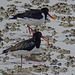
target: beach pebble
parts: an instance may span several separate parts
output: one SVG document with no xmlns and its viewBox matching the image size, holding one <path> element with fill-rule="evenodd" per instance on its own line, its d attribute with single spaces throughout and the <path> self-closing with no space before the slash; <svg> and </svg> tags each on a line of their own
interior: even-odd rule
<svg viewBox="0 0 75 75">
<path fill-rule="evenodd" d="M 62 54 L 70 54 L 70 50 L 60 49 L 61 50 L 58 50 L 56 51 Z"/>
<path fill-rule="evenodd" d="M 20 7 L 27 8 L 31 8 L 32 6 L 32 5 L 26 3 Z"/>
<path fill-rule="evenodd" d="M 3 41 L 3 40 L 0 36 L 0 42 Z"/>
<path fill-rule="evenodd" d="M 71 39 L 67 38 L 62 41 L 68 44 L 75 44 L 75 39 Z"/>
<path fill-rule="evenodd" d="M 7 37 L 4 39 L 3 40 L 7 43 L 11 40 Z"/>
<path fill-rule="evenodd" d="M 72 29 L 68 31 L 72 34 L 75 34 L 75 29 Z"/>
<path fill-rule="evenodd" d="M 12 31 L 16 31 L 16 30 L 15 26 L 13 26 L 9 29 Z"/>
<path fill-rule="evenodd" d="M 74 56 L 70 56 L 70 55 L 66 57 L 66 60 L 70 61 L 71 60 L 75 60 L 75 57 Z"/>
<path fill-rule="evenodd" d="M 9 31 L 9 27 L 8 26 L 4 26 L 6 27 L 1 31 L 4 32 L 8 32 Z"/>
<path fill-rule="evenodd" d="M 31 3 L 34 5 L 41 5 L 43 3 L 49 3 L 51 1 L 47 0 L 31 0 Z"/>
<path fill-rule="evenodd" d="M 0 16 L 0 22 L 4 21 L 3 20 L 2 16 L 1 18 Z"/>
<path fill-rule="evenodd" d="M 33 71 L 36 72 L 47 72 L 49 68 L 49 66 L 46 66 L 45 64 L 43 65 L 33 65 Z"/>
<path fill-rule="evenodd" d="M 3 58 L 3 62 L 6 62 L 6 60 L 9 60 L 9 57 L 7 56 Z"/>
<path fill-rule="evenodd" d="M 59 72 L 67 72 L 68 69 L 65 67 L 61 68 L 60 68 Z"/>
<path fill-rule="evenodd" d="M 59 54 L 61 55 L 57 55 L 58 60 L 59 59 L 63 59 L 65 57 L 64 54 Z"/>
<path fill-rule="evenodd" d="M 56 13 L 63 14 L 70 14 L 70 9 L 66 6 L 69 4 L 65 3 L 61 3 L 59 2 L 57 3 L 50 8 L 52 8 L 51 11 L 55 11 Z"/>
<path fill-rule="evenodd" d="M 72 66 L 74 67 L 73 64 L 74 66 L 73 62 L 74 64 L 74 60 L 71 60 L 65 63 L 65 64 L 67 67 Z"/>
<path fill-rule="evenodd" d="M 4 7 L 0 6 L 0 12 L 5 10 Z"/>
<path fill-rule="evenodd" d="M 69 30 L 65 30 L 61 32 L 64 33 L 64 34 L 69 32 Z"/>
<path fill-rule="evenodd" d="M 57 64 L 58 62 L 58 60 L 56 59 L 52 59 L 54 60 L 50 60 L 50 64 L 53 65 Z"/>
<path fill-rule="evenodd" d="M 1 47 L 5 44 L 4 43 L 0 41 L 0 45 Z M 2 39 L 2 41 L 3 41 L 3 40 Z"/>
<path fill-rule="evenodd" d="M 14 3 L 23 3 L 20 1 L 14 1 Z"/>
<path fill-rule="evenodd" d="M 0 37 L 3 37 L 3 34 L 1 30 L 0 31 Z"/>
<path fill-rule="evenodd" d="M 17 9 L 15 5 L 11 4 L 13 5 L 6 5 L 8 6 L 7 13 L 11 14 L 15 13 Z"/>
<path fill-rule="evenodd" d="M 52 35 L 56 35 L 58 33 L 54 30 L 52 33 Z"/>
<path fill-rule="evenodd" d="M 60 24 L 59 25 L 59 26 L 68 27 L 73 27 L 75 25 L 68 23 L 62 23 Z"/>
</svg>

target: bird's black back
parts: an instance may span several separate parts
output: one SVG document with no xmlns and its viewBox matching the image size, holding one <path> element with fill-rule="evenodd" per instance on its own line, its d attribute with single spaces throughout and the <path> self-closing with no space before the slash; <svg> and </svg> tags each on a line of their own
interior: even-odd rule
<svg viewBox="0 0 75 75">
<path fill-rule="evenodd" d="M 42 13 L 43 12 L 37 9 L 31 9 L 29 10 L 24 11 L 26 12 L 20 13 L 19 13 L 13 16 L 14 17 L 10 19 L 14 19 L 21 18 L 26 18 L 27 16 L 27 18 L 40 19 L 44 17 L 41 15 Z"/>
<path fill-rule="evenodd" d="M 41 40 L 39 38 L 39 41 L 34 39 L 35 38 L 31 38 L 31 39 L 23 41 L 17 44 L 16 45 L 9 48 L 5 50 L 4 50 L 2 54 L 5 53 L 16 51 L 20 50 L 24 50 L 31 51 L 34 47 L 39 48 L 40 46 Z"/>
</svg>

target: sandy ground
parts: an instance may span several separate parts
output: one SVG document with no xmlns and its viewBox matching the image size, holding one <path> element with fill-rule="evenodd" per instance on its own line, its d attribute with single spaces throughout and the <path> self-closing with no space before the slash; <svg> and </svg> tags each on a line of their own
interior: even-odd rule
<svg viewBox="0 0 75 75">
<path fill-rule="evenodd" d="M 75 41 L 74 43 L 75 39 L 75 31 L 73 32 L 74 34 L 70 33 L 72 29 L 75 29 L 75 20 L 70 22 L 73 26 L 69 26 L 65 27 L 66 26 L 60 26 L 61 23 L 69 23 L 66 21 L 62 21 L 60 18 L 59 21 L 56 17 L 56 20 L 52 20 L 52 19 L 48 17 L 49 20 L 51 20 L 44 25 L 45 26 L 46 26 L 45 28 L 41 27 L 39 28 L 43 35 L 47 37 L 51 40 L 49 43 L 50 44 L 53 44 L 51 45 L 56 46 L 56 49 L 50 47 L 50 45 L 49 46 L 46 44 L 48 43 L 43 40 L 42 39 L 41 47 L 40 47 L 42 54 L 44 51 L 47 55 L 49 51 L 52 54 L 50 55 L 51 59 L 49 62 L 48 58 L 45 62 L 41 61 L 43 62 L 26 61 L 25 57 L 23 60 L 23 68 L 28 68 L 33 66 L 34 65 L 38 65 L 42 64 L 42 65 L 44 64 L 50 67 L 49 68 L 47 71 L 48 72 L 42 71 L 41 72 L 31 71 L 31 72 L 30 75 L 34 75 L 32 74 L 31 73 L 33 73 L 37 75 L 57 75 L 55 74 L 60 75 L 74 75 L 75 73 Z M 67 5 L 66 5 L 70 10 L 70 14 L 64 14 L 60 13 L 60 14 L 55 12 L 54 10 L 49 12 L 51 15 L 55 15 L 54 14 L 58 16 L 66 16 L 66 17 L 68 16 L 75 17 L 75 10 L 74 12 L 70 5 L 75 4 L 75 0 L 67 0 L 66 2 L 62 0 L 49 0 L 51 1 L 47 3 L 43 2 L 41 4 L 37 5 L 33 5 L 30 1 L 31 0 L 19 0 L 19 2 L 18 3 L 14 2 L 18 0 L 2 0 L 0 3 L 0 7 L 3 7 L 4 9 L 5 10 L 1 9 L 0 10 L 0 29 L 1 31 L 0 36 L 0 40 L 1 38 L 4 39 L 0 41 L 0 53 L 5 49 L 12 45 L 15 45 L 15 43 L 20 41 L 24 39 L 28 39 L 29 37 L 30 36 L 31 36 L 28 32 L 27 26 L 22 24 L 18 24 L 16 20 L 9 20 L 5 13 L 5 12 L 9 14 L 10 15 L 14 13 L 16 13 L 20 11 L 21 12 L 25 11 L 27 8 L 27 7 L 25 8 L 21 7 L 25 4 L 23 3 L 29 3 L 32 7 L 30 8 L 39 8 L 37 7 L 44 5 L 42 4 L 52 6 L 56 4 L 57 3 L 67 3 Z M 8 69 L 6 68 L 13 69 L 14 69 L 14 65 L 20 65 L 20 58 L 18 57 L 13 56 L 10 54 L 6 55 L 9 57 L 9 60 L 4 61 L 4 58 L 7 56 L 3 54 L 3 56 L 1 53 L 0 58 L 0 75 L 2 75 L 2 70 L 5 71 Z M 15 5 L 17 10 L 15 12 L 11 12 L 11 13 L 7 11 L 11 4 L 14 4 Z M 55 65 L 53 61 L 51 66 L 51 61 L 57 59 L 59 61 Z M 54 66 L 60 67 L 60 70 L 56 68 L 53 72 L 52 68 Z M 66 71 L 60 71 L 61 67 L 62 68 L 66 68 L 68 70 Z M 72 39 L 71 41 L 67 41 L 67 43 L 65 39 L 67 38 Z M 61 55 L 62 53 L 64 57 L 58 57 L 56 56 Z M 65 30 L 69 30 L 68 32 L 64 33 L 62 32 Z M 70 52 L 71 53 L 63 52 L 63 51 L 65 50 Z M 68 62 L 69 62 L 69 66 L 64 65 Z M 52 41 L 52 39 L 56 39 L 58 41 Z M 34 29 L 36 27 L 34 26 L 30 26 Z M 59 63 L 63 64 L 60 66 L 58 64 Z M 51 27 L 51 29 L 46 28 L 48 27 Z M 70 61 L 73 60 L 73 61 L 71 64 Z M 54 32 L 55 30 L 56 34 L 52 32 Z M 62 52 L 59 51 L 62 50 Z M 72 59 L 69 58 L 72 57 Z M 57 49 L 60 48 L 59 50 Z M 42 50 L 45 49 L 47 50 Z M 39 55 L 38 58 L 39 60 Z M 69 35 L 71 34 L 71 36 Z M 42 58 L 44 58 L 43 56 Z M 73 66 L 74 64 L 74 68 Z M 53 10 L 53 7 L 52 8 Z"/>
</svg>

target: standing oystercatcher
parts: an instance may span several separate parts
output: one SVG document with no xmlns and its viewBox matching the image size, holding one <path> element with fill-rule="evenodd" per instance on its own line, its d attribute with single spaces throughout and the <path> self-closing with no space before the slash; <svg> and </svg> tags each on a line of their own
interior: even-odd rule
<svg viewBox="0 0 75 75">
<path fill-rule="evenodd" d="M 34 25 L 39 25 L 43 24 L 46 19 L 47 19 L 47 15 L 49 15 L 52 19 L 56 20 L 47 12 L 49 11 L 48 8 L 44 8 L 40 9 L 31 9 L 24 11 L 26 12 L 15 14 L 17 15 L 13 15 L 10 19 L 18 19 L 16 20 L 20 21 L 25 24 Z"/>
<path fill-rule="evenodd" d="M 34 31 L 33 36 L 31 39 L 25 40 L 16 44 L 16 45 L 9 48 L 5 50 L 3 50 L 2 54 L 4 54 L 10 52 L 14 52 L 21 56 L 21 67 L 22 65 L 22 55 L 28 56 L 29 55 L 34 52 L 36 52 L 36 51 L 40 46 L 41 42 L 41 38 L 47 39 L 45 40 L 48 42 L 50 40 L 45 37 L 41 35 L 43 34 L 40 32 L 35 32 Z M 35 50 L 35 48 L 36 48 L 36 49 Z"/>
</svg>

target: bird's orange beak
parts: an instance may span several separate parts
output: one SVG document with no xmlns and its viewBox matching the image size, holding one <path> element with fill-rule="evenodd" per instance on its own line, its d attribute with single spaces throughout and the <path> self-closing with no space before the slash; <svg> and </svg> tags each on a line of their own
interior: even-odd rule
<svg viewBox="0 0 75 75">
<path fill-rule="evenodd" d="M 31 29 L 29 25 L 27 25 L 27 26 L 30 34 L 35 32 L 34 31 L 32 28 Z M 43 36 L 40 37 L 42 38 L 46 41 L 48 42 L 51 41 L 47 38 Z"/>
<path fill-rule="evenodd" d="M 53 18 L 48 12 L 48 16 L 49 16 L 53 19 L 55 20 L 54 16 Z"/>
<path fill-rule="evenodd" d="M 46 41 L 48 42 L 51 41 L 47 38 L 43 36 L 40 38 L 42 38 Z"/>
</svg>

